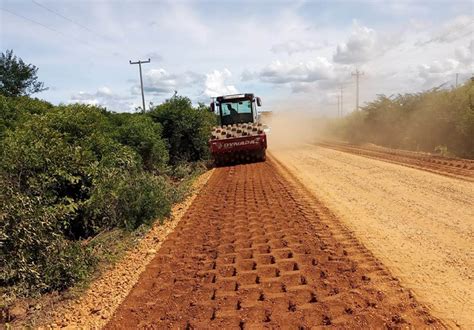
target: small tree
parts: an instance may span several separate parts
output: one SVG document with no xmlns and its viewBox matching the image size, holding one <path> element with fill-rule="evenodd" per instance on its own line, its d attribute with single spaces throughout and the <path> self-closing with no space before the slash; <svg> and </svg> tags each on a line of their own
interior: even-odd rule
<svg viewBox="0 0 474 330">
<path fill-rule="evenodd" d="M 38 68 L 31 64 L 24 63 L 22 59 L 17 57 L 13 54 L 13 50 L 8 50 L 4 53 L 1 53 L 0 58 L 0 94 L 7 96 L 13 96 L 28 95 L 46 90 L 43 82 L 39 82 L 37 75 Z"/>
</svg>

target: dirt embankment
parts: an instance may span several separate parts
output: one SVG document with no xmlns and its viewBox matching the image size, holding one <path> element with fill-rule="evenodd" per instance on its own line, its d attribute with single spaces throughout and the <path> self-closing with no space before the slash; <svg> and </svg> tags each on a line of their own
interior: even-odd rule
<svg viewBox="0 0 474 330">
<path fill-rule="evenodd" d="M 273 148 L 272 153 L 282 163 L 341 219 L 344 223 L 394 274 L 402 279 L 402 283 L 413 289 L 416 295 L 430 306 L 435 314 L 458 325 L 468 328 L 474 327 L 474 283 L 473 279 L 474 213 L 474 183 L 447 177 L 411 168 L 312 145 L 301 145 L 290 148 Z"/>
<path fill-rule="evenodd" d="M 272 160 L 262 163 L 218 168 L 194 202 L 173 233 L 168 237 L 131 292 L 116 311 L 107 329 L 146 327 L 163 328 L 239 328 L 256 327 L 304 328 L 329 325 L 348 328 L 378 328 L 394 326 L 422 327 L 428 325 L 442 325 L 420 305 L 409 291 L 404 289 L 377 260 L 346 231 L 325 207 L 312 199 L 289 176 L 285 178 Z"/>
</svg>

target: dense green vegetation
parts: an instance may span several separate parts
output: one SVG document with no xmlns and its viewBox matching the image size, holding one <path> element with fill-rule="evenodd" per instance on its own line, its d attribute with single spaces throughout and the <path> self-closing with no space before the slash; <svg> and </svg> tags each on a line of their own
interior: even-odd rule
<svg viewBox="0 0 474 330">
<path fill-rule="evenodd" d="M 39 81 L 37 75 L 38 68 L 32 64 L 25 64 L 22 59 L 13 54 L 13 50 L 6 50 L 5 53 L 0 53 L 0 95 L 9 96 L 15 96 L 28 95 L 45 90 L 44 83 Z"/>
<path fill-rule="evenodd" d="M 94 271 L 98 257 L 87 242 L 100 233 L 118 229 L 132 231 L 150 224 L 157 219 L 163 220 L 170 212 L 171 205 L 184 196 L 183 178 L 189 177 L 198 162 L 208 157 L 207 140 L 215 117 L 202 106 L 194 108 L 188 98 L 175 97 L 153 108 L 149 113 L 116 114 L 99 107 L 75 104 L 54 106 L 46 102 L 24 96 L 18 97 L 0 96 L 0 227 L 1 255 L 0 294 L 12 296 L 29 296 L 54 290 L 63 290 L 86 278 Z"/>
<path fill-rule="evenodd" d="M 188 98 L 180 97 L 174 97 L 169 101 L 152 108 L 148 114 L 154 121 L 160 123 L 163 128 L 163 137 L 167 142 L 170 159 L 170 163 L 175 165 L 181 162 L 193 162 L 208 156 L 208 148 L 207 143 L 212 126 L 216 124 L 216 118 L 214 114 L 208 111 L 209 108 L 200 103 L 196 110 L 192 108 L 191 102 Z"/>
<path fill-rule="evenodd" d="M 420 93 L 399 95 L 395 97 L 388 97 L 382 94 L 375 100 L 365 105 L 360 111 L 352 113 L 344 118 L 332 121 L 329 126 L 329 133 L 334 137 L 354 143 L 371 143 L 394 148 L 409 149 L 419 151 L 434 152 L 468 158 L 474 158 L 474 81 L 469 81 L 460 87 L 448 90 L 444 89 L 435 89 Z"/>
</svg>

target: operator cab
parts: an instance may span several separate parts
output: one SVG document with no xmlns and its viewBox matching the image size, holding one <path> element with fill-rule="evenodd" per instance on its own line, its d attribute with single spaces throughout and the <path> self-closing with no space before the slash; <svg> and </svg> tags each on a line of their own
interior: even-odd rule
<svg viewBox="0 0 474 330">
<path fill-rule="evenodd" d="M 256 106 L 261 106 L 261 101 L 259 97 L 256 97 L 252 94 L 236 94 L 234 95 L 218 96 L 212 104 L 211 102 L 211 111 L 216 112 L 219 116 L 221 125 L 229 125 L 243 123 L 256 123 L 258 118 Z"/>
</svg>

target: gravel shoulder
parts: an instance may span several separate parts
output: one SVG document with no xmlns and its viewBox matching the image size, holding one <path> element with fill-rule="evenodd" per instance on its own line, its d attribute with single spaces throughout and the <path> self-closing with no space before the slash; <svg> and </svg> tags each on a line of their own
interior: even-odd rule
<svg viewBox="0 0 474 330">
<path fill-rule="evenodd" d="M 419 300 L 428 305 L 434 314 L 446 321 L 448 325 L 469 328 L 474 327 L 474 300 L 473 263 L 474 187 L 473 182 L 468 182 L 398 165 L 312 145 L 301 145 L 300 147 L 274 149 L 270 152 L 320 200 L 337 215 L 337 216 L 376 257 L 384 263 L 395 276 L 399 277 L 404 285 L 412 289 Z"/>
</svg>

